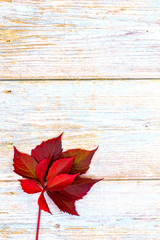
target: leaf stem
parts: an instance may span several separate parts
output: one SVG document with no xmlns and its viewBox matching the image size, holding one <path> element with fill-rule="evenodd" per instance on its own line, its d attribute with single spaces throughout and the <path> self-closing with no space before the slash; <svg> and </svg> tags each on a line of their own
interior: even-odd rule
<svg viewBox="0 0 160 240">
<path fill-rule="evenodd" d="M 36 239 L 37 240 L 38 240 L 39 230 L 40 223 L 41 211 L 40 206 L 39 208 L 38 217 L 37 226 Z"/>
</svg>

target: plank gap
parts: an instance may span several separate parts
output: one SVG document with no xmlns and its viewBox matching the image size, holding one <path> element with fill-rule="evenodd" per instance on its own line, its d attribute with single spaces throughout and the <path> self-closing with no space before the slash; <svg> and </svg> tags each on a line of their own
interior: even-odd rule
<svg viewBox="0 0 160 240">
<path fill-rule="evenodd" d="M 144 80 L 142 81 L 149 80 L 160 80 L 160 78 L 159 78 L 153 77 L 155 78 L 51 78 L 53 79 L 49 78 L 46 79 L 40 78 L 35 79 L 37 78 L 30 79 L 32 78 L 24 79 L 12 79 L 14 78 L 6 79 L 0 79 L 0 82 L 7 81 L 15 81 L 13 82 L 20 81 L 25 81 L 23 82 L 28 81 L 106 81 L 104 80 L 109 81 L 129 81 Z"/>
<path fill-rule="evenodd" d="M 160 178 L 125 178 L 127 179 L 123 178 L 119 178 L 121 179 L 115 178 L 111 179 L 113 178 L 106 178 L 101 181 L 103 181 L 108 182 L 106 181 L 111 182 L 121 182 L 125 181 L 123 182 L 130 181 L 160 181 Z M 6 182 L 10 183 L 12 182 L 16 182 L 19 180 L 0 180 L 0 183 Z"/>
</svg>

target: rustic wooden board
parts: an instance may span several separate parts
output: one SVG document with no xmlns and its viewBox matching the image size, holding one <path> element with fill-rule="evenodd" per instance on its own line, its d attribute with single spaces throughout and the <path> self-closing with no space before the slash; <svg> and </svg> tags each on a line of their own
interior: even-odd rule
<svg viewBox="0 0 160 240">
<path fill-rule="evenodd" d="M 53 215 L 43 212 L 41 221 L 40 240 L 44 239 L 49 240 L 58 239 L 69 240 L 85 240 L 102 240 L 111 239 L 115 240 L 128 239 L 156 240 L 160 238 L 160 219 L 159 215 L 160 205 L 159 201 L 160 187 L 160 181 L 149 181 L 111 182 L 103 181 L 94 186 L 88 195 L 81 200 L 76 204 L 80 217 L 76 217 L 61 213 L 53 206 L 51 208 L 53 211 Z M 15 240 L 31 240 L 35 239 L 36 224 L 37 218 L 37 206 L 36 202 L 39 195 L 28 195 L 22 192 L 18 183 L 13 183 L 1 183 L 0 196 L 1 194 L 0 227 L 0 238 L 4 240 L 12 239 Z"/>
<path fill-rule="evenodd" d="M 160 178 L 159 164 L 160 146 L 160 125 L 159 121 L 160 117 L 160 81 L 140 81 L 135 81 L 70 81 L 18 82 L 0 82 L 1 123 L 0 128 L 1 159 L 0 178 L 1 180 L 16 179 L 12 172 L 13 144 L 21 151 L 30 153 L 30 150 L 42 141 L 57 135 L 64 131 L 63 142 L 63 148 L 66 149 L 78 147 L 92 149 L 99 145 L 99 148 L 95 155 L 91 170 L 88 174 L 100 176 L 113 179 L 116 178 L 131 178 Z"/>
<path fill-rule="evenodd" d="M 160 64 L 159 25 L 160 21 L 159 16 L 159 5 L 156 0 L 149 1 L 143 0 L 136 1 L 132 0 L 82 0 L 64 0 L 52 1 L 50 0 L 42 1 L 0 0 L 0 78 L 81 78 L 125 77 L 160 77 L 160 73 L 159 68 Z"/>
<path fill-rule="evenodd" d="M 8 81 L 0 81 L 0 109 L 1 113 L 0 124 L 0 197 L 1 201 L 0 212 L 0 239 L 5 240 L 11 239 L 16 240 L 24 239 L 31 240 L 35 238 L 37 215 L 37 207 L 36 203 L 38 195 L 26 195 L 20 188 L 17 175 L 12 172 L 13 144 L 21 151 L 28 152 L 43 140 L 56 136 L 64 130 L 63 143 L 63 150 L 78 147 L 92 149 L 99 145 L 99 149 L 93 158 L 92 165 L 86 176 L 99 177 L 104 177 L 104 180 L 96 184 L 85 198 L 77 202 L 77 207 L 80 217 L 75 217 L 65 214 L 60 214 L 59 210 L 52 206 L 53 216 L 43 212 L 41 226 L 40 239 L 53 240 L 53 239 L 90 240 L 114 239 L 112 240 L 130 239 L 137 240 L 160 239 L 159 199 L 160 173 L 159 169 L 160 137 L 160 126 L 159 122 L 160 116 L 160 80 L 134 80 L 132 81 Z"/>
</svg>

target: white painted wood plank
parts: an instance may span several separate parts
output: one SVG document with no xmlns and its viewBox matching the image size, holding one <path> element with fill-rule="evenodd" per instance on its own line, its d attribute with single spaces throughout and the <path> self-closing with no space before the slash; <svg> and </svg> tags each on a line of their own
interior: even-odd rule
<svg viewBox="0 0 160 240">
<path fill-rule="evenodd" d="M 103 181 L 96 184 L 85 198 L 77 202 L 77 209 L 81 217 L 72 216 L 67 214 L 59 213 L 59 210 L 52 206 L 53 216 L 44 212 L 42 214 L 40 236 L 40 240 L 44 239 L 48 240 L 59 239 L 68 240 L 66 239 L 77 240 L 88 240 L 92 239 L 95 240 L 114 239 L 119 240 L 123 239 L 146 240 L 156 240 L 160 238 L 160 222 L 159 211 L 160 207 L 159 203 L 160 185 L 160 181 L 137 181 L 111 182 Z M 37 202 L 38 195 L 28 195 L 22 192 L 18 182 L 12 182 L 8 183 L 1 183 L 0 195 L 1 199 L 0 218 L 0 235 L 1 239 L 6 240 L 10 239 L 17 240 L 24 239 L 31 240 L 35 238 L 36 225 L 37 219 Z"/>
<path fill-rule="evenodd" d="M 46 81 L 34 82 L 30 81 L 26 82 L 0 82 L 0 108 L 1 112 L 0 125 L 0 180 L 16 180 L 17 176 L 12 171 L 13 145 L 15 145 L 19 150 L 27 153 L 38 144 L 42 141 L 57 135 L 64 131 L 63 142 L 63 146 L 64 150 L 79 147 L 87 149 L 93 149 L 99 144 L 99 148 L 94 157 L 88 175 L 112 179 L 116 178 L 120 179 L 151 178 L 160 178 L 160 126 L 159 122 L 160 116 L 160 81 L 140 81 L 135 81 Z"/>
<path fill-rule="evenodd" d="M 91 168 L 87 175 L 94 177 L 105 177 L 105 179 L 94 186 L 87 196 L 76 204 L 80 217 L 76 217 L 60 213 L 56 207 L 52 205 L 53 216 L 43 212 L 41 222 L 40 239 L 51 240 L 55 239 L 88 240 L 120 239 L 145 240 L 156 240 L 160 238 L 159 198 L 159 189 L 160 181 L 153 181 L 152 178 L 160 178 L 159 164 L 160 134 L 160 126 L 159 122 L 160 116 L 160 81 L 149 80 L 145 81 L 138 80 L 136 81 L 54 81 L 0 82 L 0 159 L 0 197 L 1 201 L 0 212 L 0 239 L 6 240 L 10 239 L 17 240 L 24 239 L 31 240 L 35 238 L 37 215 L 37 195 L 27 195 L 21 190 L 18 180 L 18 176 L 12 172 L 13 145 L 16 145 L 18 149 L 27 153 L 43 140 L 55 136 L 64 131 L 63 144 L 64 149 L 79 147 L 92 149 L 99 144 L 99 148 L 93 159 Z M 151 180 L 135 181 L 130 179 L 150 179 Z"/>
<path fill-rule="evenodd" d="M 160 58 L 159 54 L 160 50 L 159 40 L 160 36 L 159 29 L 159 1 L 139 0 L 141 1 L 129 0 L 108 0 L 83 0 L 77 1 L 73 0 L 45 1 L 28 1 L 14 0 L 13 2 L 9 0 L 1 0 L 0 5 L 0 78 L 92 78 L 115 77 L 160 77 L 160 73 L 159 69 L 160 63 Z"/>
</svg>

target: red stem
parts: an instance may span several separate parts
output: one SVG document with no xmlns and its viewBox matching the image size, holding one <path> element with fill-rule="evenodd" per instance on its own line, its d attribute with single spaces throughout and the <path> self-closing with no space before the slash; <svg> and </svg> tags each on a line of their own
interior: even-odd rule
<svg viewBox="0 0 160 240">
<path fill-rule="evenodd" d="M 39 230 L 40 223 L 41 211 L 40 206 L 39 208 L 38 217 L 37 226 L 36 239 L 37 240 L 38 240 Z"/>
</svg>

